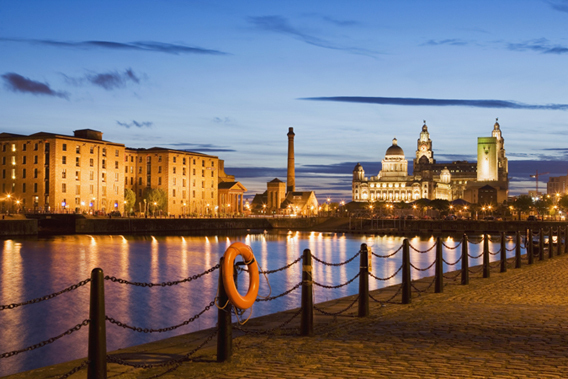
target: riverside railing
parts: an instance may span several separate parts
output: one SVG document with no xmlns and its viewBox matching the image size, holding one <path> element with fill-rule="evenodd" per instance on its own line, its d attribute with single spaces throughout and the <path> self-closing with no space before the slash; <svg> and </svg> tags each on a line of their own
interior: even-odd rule
<svg viewBox="0 0 568 379">
<path fill-rule="evenodd" d="M 0 311 L 6 311 L 48 300 L 73 291 L 91 283 L 89 317 L 60 334 L 25 348 L 0 354 L 0 360 L 43 347 L 73 333 L 88 325 L 88 359 L 59 377 L 66 378 L 87 367 L 87 378 L 107 378 L 107 362 L 139 368 L 176 367 L 185 362 L 217 336 L 217 362 L 230 360 L 232 353 L 232 314 L 242 314 L 232 307 L 224 290 L 221 262 L 202 273 L 180 280 L 157 283 L 132 281 L 103 275 L 102 268 L 92 269 L 91 277 L 55 293 L 19 303 L 0 305 Z M 269 329 L 254 329 L 238 324 L 233 327 L 243 333 L 258 334 L 282 333 L 314 336 L 314 312 L 329 316 L 367 317 L 371 314 L 369 305 L 371 300 L 383 306 L 387 303 L 393 303 L 400 294 L 400 304 L 411 304 L 413 291 L 419 296 L 434 287 L 434 293 L 442 293 L 446 281 L 459 281 L 461 285 L 469 285 L 470 273 L 480 273 L 485 278 L 489 278 L 492 271 L 506 272 L 508 267 L 521 268 L 522 262 L 534 264 L 535 259 L 544 260 L 547 249 L 549 259 L 568 252 L 568 245 L 565 240 L 568 233 L 568 227 L 535 231 L 529 229 L 525 231 L 524 244 L 520 231 L 509 237 L 503 232 L 496 238 L 484 233 L 481 238 L 469 240 L 466 233 L 456 245 L 450 247 L 438 237 L 432 246 L 424 250 L 418 250 L 405 239 L 400 247 L 391 253 L 384 255 L 373 253 L 365 243 L 355 255 L 343 262 L 335 263 L 327 262 L 312 254 L 306 248 L 301 256 L 281 268 L 258 272 L 266 276 L 288 269 L 302 261 L 302 276 L 299 282 L 281 294 L 256 299 L 256 302 L 271 301 L 285 297 L 301 287 L 302 291 L 300 308 L 281 324 Z M 169 287 L 195 281 L 219 269 L 218 294 L 198 313 L 180 323 L 167 327 L 153 328 L 130 325 L 107 315 L 105 309 L 104 282 L 141 287 Z M 170 331 L 192 323 L 216 305 L 218 309 L 217 327 L 203 339 L 196 341 L 198 345 L 180 358 L 152 364 L 133 363 L 106 353 L 106 323 L 141 333 L 158 333 Z M 359 290 L 357 296 L 343 309 L 332 311 L 314 303 L 313 286 L 328 290 L 338 289 L 353 282 L 359 278 Z M 330 269 L 344 266 L 354 261 L 359 256 L 359 271 L 353 278 L 336 285 L 323 284 L 313 280 L 313 264 L 320 264 Z M 375 258 L 382 259 L 392 258 L 402 253 L 402 264 L 385 278 L 372 274 L 370 261 Z M 369 292 L 369 280 L 386 281 L 395 277 L 402 272 L 401 284 L 389 287 L 392 293 L 384 299 L 379 299 Z M 427 254 L 435 249 L 435 259 L 424 267 L 419 267 L 410 260 L 410 251 L 419 254 Z M 433 279 L 412 280 L 412 270 L 420 272 L 429 271 L 433 266 L 436 270 Z M 443 250 L 461 249 L 460 257 L 452 263 L 443 257 Z M 469 253 L 469 244 L 483 244 L 481 254 L 474 256 Z M 443 263 L 452 268 L 461 262 L 461 268 L 452 275 L 443 273 Z M 469 260 L 482 258 L 482 266 L 470 269 Z M 286 326 L 301 314 L 300 329 Z M 490 251 L 489 242 L 499 243 L 499 251 Z M 358 304 L 356 314 L 345 313 Z M 239 267 L 238 262 L 234 273 L 247 270 Z M 514 247 L 507 249 L 506 242 L 514 242 Z M 507 252 L 514 252 L 514 257 L 507 259 Z M 498 255 L 499 259 L 492 263 L 490 257 Z M 523 260 L 522 249 L 526 250 Z"/>
</svg>

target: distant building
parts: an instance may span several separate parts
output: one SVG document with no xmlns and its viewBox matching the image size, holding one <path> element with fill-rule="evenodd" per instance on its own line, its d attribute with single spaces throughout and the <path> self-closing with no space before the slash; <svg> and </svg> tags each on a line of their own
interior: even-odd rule
<svg viewBox="0 0 568 379">
<path fill-rule="evenodd" d="M 547 194 L 550 195 L 560 194 L 562 195 L 567 193 L 568 191 L 568 176 L 560 176 L 558 177 L 549 177 L 549 179 L 547 185 Z"/>
<path fill-rule="evenodd" d="M 378 201 L 393 202 L 408 202 L 417 200 L 421 198 L 450 200 L 461 199 L 475 203 L 480 202 L 479 195 L 479 189 L 489 186 L 496 195 L 492 199 L 496 204 L 506 201 L 508 193 L 508 162 L 505 155 L 504 140 L 501 135 L 500 126 L 496 121 L 491 137 L 478 137 L 478 162 L 456 161 L 449 163 L 436 163 L 432 143 L 425 121 L 417 143 L 416 156 L 414 160 L 414 175 L 408 175 L 408 162 L 405 158 L 403 150 L 398 144 L 396 138 L 392 141 L 392 146 L 388 148 L 382 161 L 382 168 L 378 175 L 367 178 L 362 166 L 358 163 L 353 170 L 352 191 L 352 199 L 356 202 Z M 484 201 L 490 198 L 485 196 Z"/>
<path fill-rule="evenodd" d="M 318 212 L 318 202 L 314 191 L 310 191 L 300 192 L 295 190 L 295 167 L 294 144 L 294 138 L 295 134 L 291 126 L 288 133 L 287 183 L 282 182 L 280 179 L 276 178 L 267 183 L 267 190 L 261 194 L 256 194 L 252 201 L 251 206 L 253 212 L 259 214 L 270 214 L 274 215 L 278 214 L 297 215 L 316 215 Z"/>
<path fill-rule="evenodd" d="M 29 136 L 5 133 L 0 133 L 0 159 L 2 174 L 0 178 L 0 198 L 2 211 L 74 212 L 81 213 L 108 213 L 114 211 L 124 212 L 124 199 L 125 189 L 132 190 L 136 194 L 135 211 L 150 213 L 155 209 L 144 200 L 144 191 L 148 189 L 162 189 L 167 196 L 163 215 L 212 215 L 244 213 L 243 196 L 246 188 L 224 172 L 224 162 L 217 157 L 200 153 L 154 147 L 149 149 L 127 148 L 122 144 L 102 140 L 102 132 L 88 129 L 74 131 L 74 136 L 40 132 Z"/>
</svg>

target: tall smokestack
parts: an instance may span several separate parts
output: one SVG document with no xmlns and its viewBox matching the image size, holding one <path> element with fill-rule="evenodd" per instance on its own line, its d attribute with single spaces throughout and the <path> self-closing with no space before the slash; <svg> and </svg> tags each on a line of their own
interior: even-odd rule
<svg viewBox="0 0 568 379">
<path fill-rule="evenodd" d="M 288 137 L 288 153 L 287 176 L 287 193 L 295 191 L 295 169 L 294 146 L 294 138 L 295 134 L 291 126 L 287 135 Z"/>
</svg>

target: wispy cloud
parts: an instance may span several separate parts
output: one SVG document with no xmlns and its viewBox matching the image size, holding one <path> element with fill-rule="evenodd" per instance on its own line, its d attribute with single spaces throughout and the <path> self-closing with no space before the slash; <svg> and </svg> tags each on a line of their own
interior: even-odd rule
<svg viewBox="0 0 568 379">
<path fill-rule="evenodd" d="M 120 126 L 128 128 L 134 127 L 141 128 L 147 127 L 149 128 L 153 126 L 153 122 L 138 122 L 134 120 L 133 119 L 131 123 L 116 121 L 116 123 Z"/>
<path fill-rule="evenodd" d="M 0 38 L 0 41 L 9 42 L 24 43 L 64 48 L 92 49 L 124 50 L 150 52 L 156 52 L 179 55 L 180 54 L 194 54 L 217 55 L 229 55 L 227 53 L 217 50 L 203 48 L 199 47 L 174 44 L 152 41 L 146 41 L 126 42 L 126 43 L 110 41 L 81 41 L 75 42 L 51 40 L 30 39 Z"/>
<path fill-rule="evenodd" d="M 377 53 L 370 50 L 347 46 L 343 46 L 309 34 L 297 28 L 293 27 L 287 19 L 281 16 L 268 16 L 250 17 L 246 20 L 258 29 L 265 31 L 287 35 L 311 45 L 328 49 L 339 50 L 348 52 L 354 54 L 364 55 L 374 57 Z"/>
<path fill-rule="evenodd" d="M 125 88 L 129 82 L 140 83 L 140 79 L 130 68 L 122 72 L 114 71 L 103 73 L 93 73 L 87 74 L 83 77 L 79 78 L 75 78 L 64 75 L 65 78 L 68 83 L 79 86 L 88 83 L 101 87 L 108 91 L 120 88 Z"/>
<path fill-rule="evenodd" d="M 536 40 L 527 41 L 519 43 L 508 43 L 507 46 L 508 49 L 514 51 L 532 51 L 539 52 L 545 54 L 568 54 L 568 47 L 560 45 L 554 45 L 550 44 L 549 40 L 545 38 L 535 39 Z"/>
<path fill-rule="evenodd" d="M 423 44 L 424 45 L 438 46 L 441 45 L 462 46 L 470 44 L 467 41 L 459 39 L 444 39 L 442 40 L 430 40 Z"/>
<path fill-rule="evenodd" d="M 360 22 L 353 20 L 345 20 L 347 19 L 342 20 L 333 18 L 326 16 L 322 16 L 323 20 L 336 26 L 343 27 L 349 27 L 356 26 L 360 25 Z"/>
<path fill-rule="evenodd" d="M 216 117 L 212 119 L 212 123 L 213 122 L 217 124 L 230 124 L 234 122 L 234 120 L 229 117 Z"/>
<path fill-rule="evenodd" d="M 460 106 L 484 108 L 528 109 L 535 110 L 568 110 L 568 104 L 552 104 L 540 105 L 526 104 L 513 101 L 497 100 L 472 100 L 450 99 L 436 99 L 414 98 L 378 97 L 358 97 L 341 96 L 339 97 L 321 97 L 301 98 L 298 100 L 329 101 L 340 102 L 361 103 L 387 105 L 418 106 Z"/>
<path fill-rule="evenodd" d="M 208 152 L 235 152 L 236 150 L 225 147 L 218 146 L 211 144 L 202 144 L 180 143 L 167 144 L 177 149 L 189 151 Z"/>
<path fill-rule="evenodd" d="M 568 0 L 557 0 L 553 1 L 550 1 L 548 2 L 551 7 L 557 11 L 566 12 L 568 13 Z"/>
<path fill-rule="evenodd" d="M 32 80 L 15 73 L 7 73 L 1 76 L 4 81 L 5 87 L 9 90 L 16 92 L 27 93 L 35 95 L 40 95 L 53 96 L 63 98 L 68 98 L 68 94 L 65 92 L 53 90 L 48 83 L 44 83 L 37 81 Z"/>
</svg>

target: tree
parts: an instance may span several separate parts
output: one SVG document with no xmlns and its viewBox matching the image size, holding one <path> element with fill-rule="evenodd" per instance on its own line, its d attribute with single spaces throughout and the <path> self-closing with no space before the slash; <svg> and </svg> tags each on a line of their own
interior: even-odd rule
<svg viewBox="0 0 568 379">
<path fill-rule="evenodd" d="M 568 212 L 568 195 L 564 195 L 559 199 L 558 203 L 558 207 L 565 212 Z"/>
<path fill-rule="evenodd" d="M 435 199 L 430 202 L 429 206 L 438 211 L 440 215 L 446 215 L 448 212 L 449 207 L 450 203 L 448 200 L 439 199 Z"/>
<path fill-rule="evenodd" d="M 521 218 L 521 214 L 524 213 L 529 212 L 530 210 L 533 206 L 533 200 L 531 196 L 527 195 L 521 195 L 516 198 L 512 204 L 514 208 L 518 211 L 518 217 L 519 221 Z"/>
<path fill-rule="evenodd" d="M 127 213 L 132 213 L 136 200 L 136 196 L 134 192 L 130 189 L 125 189 L 124 194 L 124 202 L 125 200 L 124 208 L 124 212 Z"/>
<path fill-rule="evenodd" d="M 155 212 L 156 211 L 164 211 L 166 207 L 167 203 L 167 195 L 165 191 L 159 188 L 151 188 L 147 187 L 144 191 L 143 198 L 151 211 Z"/>
<path fill-rule="evenodd" d="M 534 208 L 536 209 L 538 215 L 542 215 L 546 213 L 548 213 L 549 210 L 552 206 L 552 199 L 549 197 L 543 197 L 535 202 L 534 204 Z"/>
</svg>

